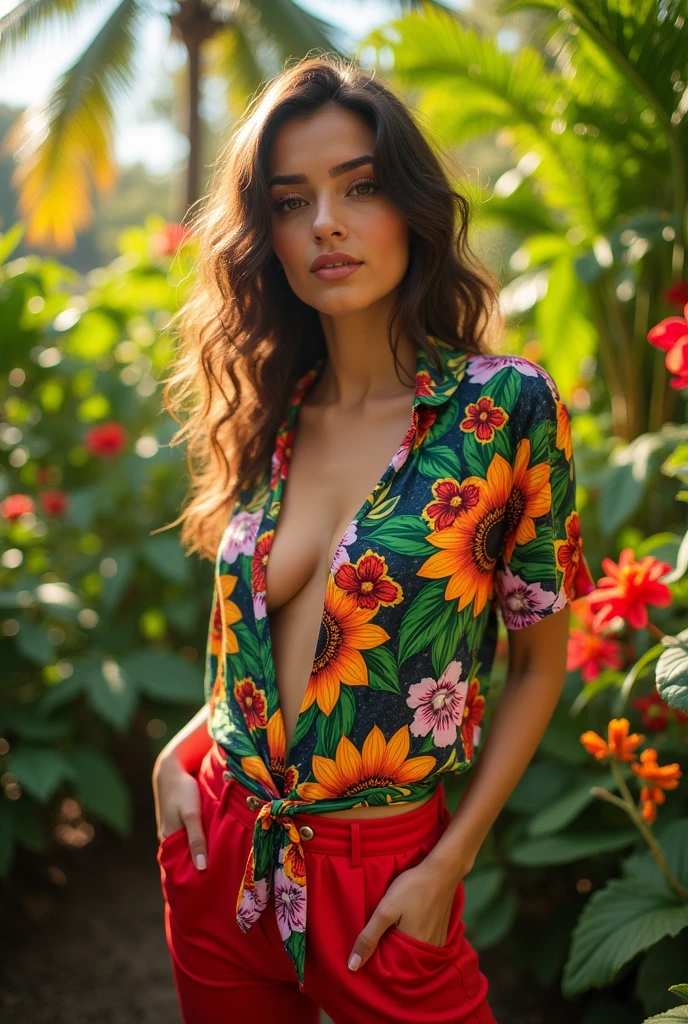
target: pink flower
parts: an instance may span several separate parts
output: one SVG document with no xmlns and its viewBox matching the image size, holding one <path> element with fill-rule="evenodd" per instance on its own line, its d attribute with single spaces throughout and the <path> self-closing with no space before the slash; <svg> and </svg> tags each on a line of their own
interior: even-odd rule
<svg viewBox="0 0 688 1024">
<path fill-rule="evenodd" d="M 236 560 L 239 554 L 249 555 L 253 553 L 263 514 L 262 511 L 252 513 L 241 511 L 232 518 L 225 531 L 222 542 L 223 547 L 221 556 L 224 561 L 231 564 Z"/>
<path fill-rule="evenodd" d="M 256 921 L 267 904 L 270 893 L 267 879 L 259 879 L 253 888 L 244 887 L 239 907 L 237 911 L 237 922 L 242 931 L 248 931 L 251 925 Z"/>
<path fill-rule="evenodd" d="M 275 904 L 278 927 L 283 941 L 287 941 L 292 932 L 304 932 L 306 920 L 306 897 L 304 887 L 287 877 L 282 867 L 275 869 Z"/>
<path fill-rule="evenodd" d="M 175 254 L 179 248 L 192 234 L 191 229 L 181 224 L 173 222 L 168 222 L 152 239 L 152 245 L 155 252 L 160 256 L 170 256 Z"/>
<path fill-rule="evenodd" d="M 552 607 L 559 596 L 543 589 L 540 582 L 529 583 L 513 573 L 508 566 L 504 571 L 499 570 L 495 573 L 499 589 L 501 609 L 505 625 L 511 629 L 518 629 L 539 621 L 544 611 Z"/>
<path fill-rule="evenodd" d="M 14 521 L 22 515 L 26 513 L 30 513 L 34 511 L 34 501 L 30 496 L 22 494 L 13 494 L 5 498 L 0 505 L 0 514 L 4 518 L 10 521 Z"/>
<path fill-rule="evenodd" d="M 408 706 L 417 709 L 409 731 L 415 736 L 426 736 L 432 730 L 435 746 L 453 745 L 458 737 L 457 728 L 461 727 L 468 689 L 467 681 L 461 679 L 462 665 L 460 661 L 451 661 L 438 681 L 429 676 L 409 687 Z"/>
<path fill-rule="evenodd" d="M 688 387 L 688 302 L 683 309 L 684 317 L 670 317 L 663 320 L 652 328 L 648 333 L 647 338 L 651 344 L 667 352 L 665 359 L 665 365 L 668 371 L 675 375 L 670 381 L 670 386 L 675 389 L 680 389 Z"/>
</svg>

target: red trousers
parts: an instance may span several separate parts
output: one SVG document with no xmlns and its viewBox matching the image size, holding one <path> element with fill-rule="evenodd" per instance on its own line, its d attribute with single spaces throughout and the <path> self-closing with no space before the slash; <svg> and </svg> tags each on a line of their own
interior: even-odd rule
<svg viewBox="0 0 688 1024">
<path fill-rule="evenodd" d="M 309 824 L 315 835 L 303 842 L 308 888 L 307 942 L 304 991 L 300 992 L 295 971 L 282 944 L 272 899 L 248 932 L 242 932 L 234 919 L 237 894 L 249 850 L 256 813 L 247 806 L 248 791 L 235 779 L 223 780 L 225 764 L 220 748 L 213 744 L 205 757 L 197 777 L 202 799 L 202 816 L 208 851 L 208 867 L 200 872 L 192 862 L 184 828 L 162 839 L 158 853 L 165 907 L 165 931 L 171 955 L 174 980 L 184 1024 L 263 1024 L 318 1024 L 320 1006 L 336 1024 L 496 1024 L 486 999 L 489 984 L 479 969 L 477 954 L 463 935 L 464 884 L 455 889 L 446 946 L 434 946 L 391 926 L 381 937 L 371 957 L 354 973 L 347 965 L 352 946 L 395 876 L 423 861 L 450 821 L 442 782 L 422 807 L 380 819 L 343 819 L 331 816 L 295 814 L 296 828 Z"/>
</svg>

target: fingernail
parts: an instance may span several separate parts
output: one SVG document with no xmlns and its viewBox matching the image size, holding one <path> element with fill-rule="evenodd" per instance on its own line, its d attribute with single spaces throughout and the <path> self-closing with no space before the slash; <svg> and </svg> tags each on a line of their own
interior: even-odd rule
<svg viewBox="0 0 688 1024">
<path fill-rule="evenodd" d="M 202 854 L 198 854 L 196 857 L 195 862 L 198 869 L 202 870 L 206 869 L 206 857 Z"/>
<path fill-rule="evenodd" d="M 361 958 L 359 954 L 353 953 L 350 958 L 348 964 L 349 969 L 356 970 L 359 966 L 361 962 Z"/>
</svg>

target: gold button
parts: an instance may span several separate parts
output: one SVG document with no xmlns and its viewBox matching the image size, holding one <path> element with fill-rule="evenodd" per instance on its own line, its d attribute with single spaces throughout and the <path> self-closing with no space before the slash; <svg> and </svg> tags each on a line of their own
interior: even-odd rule
<svg viewBox="0 0 688 1024">
<path fill-rule="evenodd" d="M 307 840 L 313 838 L 314 834 L 313 830 L 309 825 L 304 825 L 299 828 L 299 833 L 302 839 Z"/>
<path fill-rule="evenodd" d="M 256 810 L 260 807 L 261 803 L 260 799 L 254 795 L 249 795 L 246 799 L 247 804 L 251 810 Z"/>
</svg>

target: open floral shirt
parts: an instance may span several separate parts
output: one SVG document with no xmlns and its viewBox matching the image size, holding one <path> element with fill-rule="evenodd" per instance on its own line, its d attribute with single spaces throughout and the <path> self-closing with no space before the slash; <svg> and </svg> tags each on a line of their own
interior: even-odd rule
<svg viewBox="0 0 688 1024">
<path fill-rule="evenodd" d="M 240 493 L 217 551 L 214 598 L 207 646 L 205 692 L 210 704 L 209 732 L 226 753 L 228 779 L 235 778 L 260 800 L 253 841 L 237 901 L 237 921 L 244 932 L 257 920 L 274 891 L 280 934 L 303 987 L 306 937 L 306 869 L 301 839 L 293 813 L 327 813 L 339 809 L 416 800 L 432 791 L 445 773 L 460 773 L 472 765 L 497 638 L 497 610 L 510 631 L 528 627 L 595 587 L 582 548 L 568 410 L 544 368 L 522 357 L 460 353 L 429 335 L 442 360 L 441 373 L 418 347 L 412 422 L 388 466 L 343 535 L 331 566 L 313 664 L 290 747 L 286 748 L 266 605 L 266 567 L 278 519 L 300 404 L 326 365 L 323 357 L 298 381 L 261 480 Z"/>
</svg>

